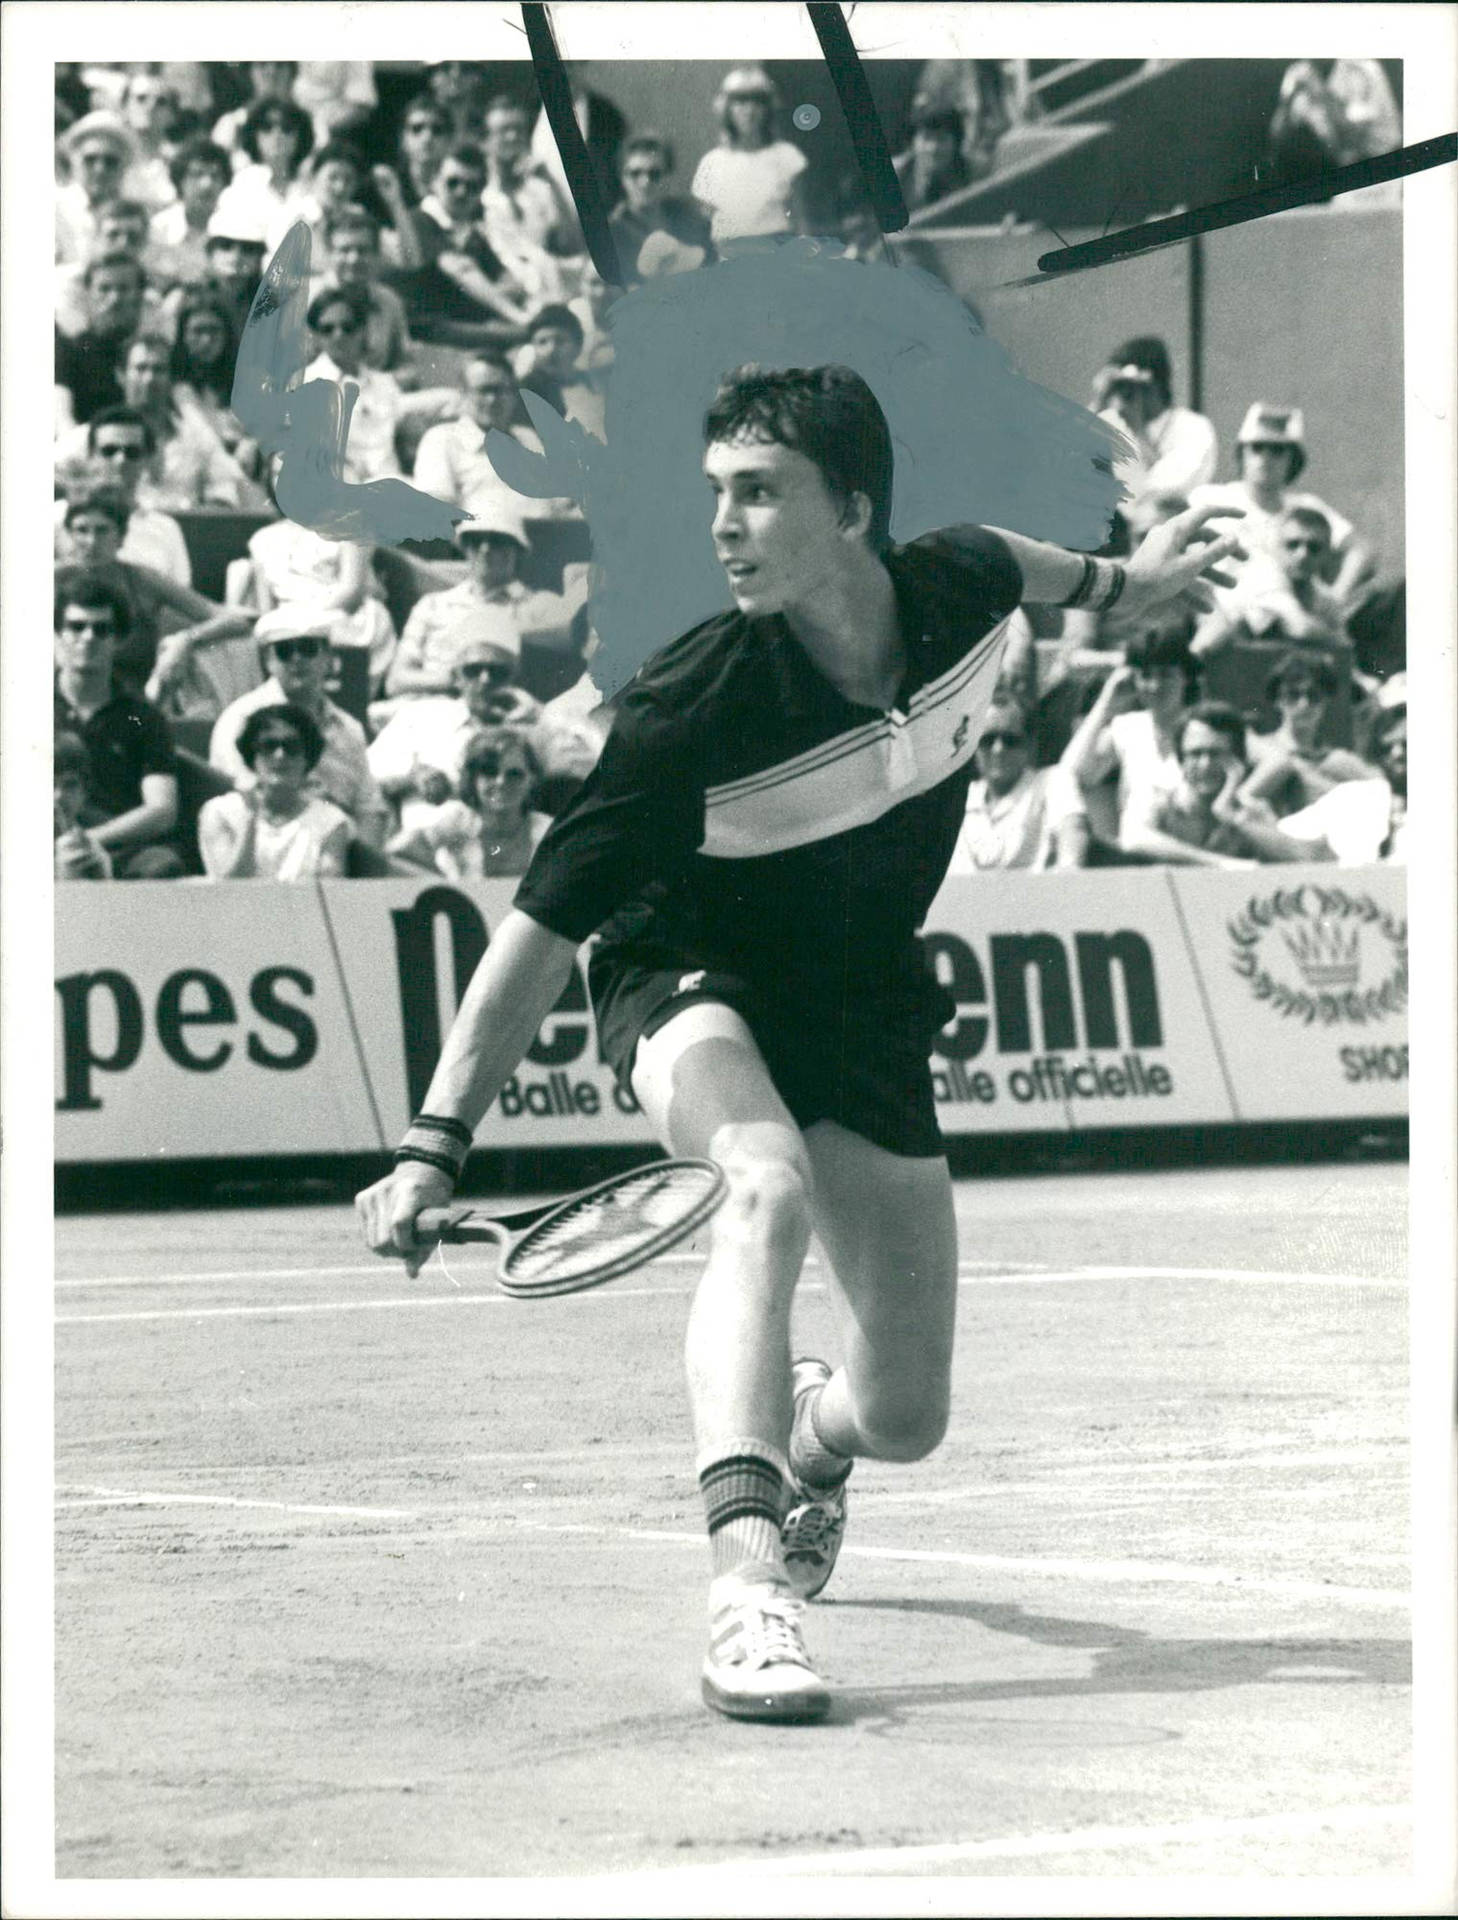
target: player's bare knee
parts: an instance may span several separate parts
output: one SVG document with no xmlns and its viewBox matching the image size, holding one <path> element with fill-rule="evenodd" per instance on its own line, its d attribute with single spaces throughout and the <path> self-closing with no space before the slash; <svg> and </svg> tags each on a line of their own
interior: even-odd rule
<svg viewBox="0 0 1458 1920">
<path fill-rule="evenodd" d="M 882 1399 L 857 1418 L 864 1438 L 875 1457 L 898 1462 L 910 1462 L 925 1458 L 937 1448 L 945 1437 L 949 1422 L 949 1403 L 945 1394 L 931 1393 L 908 1399 L 898 1397 Z"/>
<path fill-rule="evenodd" d="M 783 1255 L 803 1255 L 811 1230 L 810 1194 L 807 1172 L 792 1155 L 746 1142 L 728 1144 L 719 1157 L 728 1182 L 728 1196 L 713 1221 L 713 1236 L 716 1243 L 759 1248 Z"/>
</svg>

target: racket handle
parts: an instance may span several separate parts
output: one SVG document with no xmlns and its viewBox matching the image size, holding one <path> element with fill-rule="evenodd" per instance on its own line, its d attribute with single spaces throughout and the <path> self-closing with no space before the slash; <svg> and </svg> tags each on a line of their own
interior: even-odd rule
<svg viewBox="0 0 1458 1920">
<path fill-rule="evenodd" d="M 478 1210 L 469 1206 L 425 1208 L 415 1219 L 415 1232 L 418 1240 L 457 1243 L 498 1237 L 485 1229 Z M 469 1221 L 477 1228 L 474 1232 L 463 1230 Z"/>
</svg>

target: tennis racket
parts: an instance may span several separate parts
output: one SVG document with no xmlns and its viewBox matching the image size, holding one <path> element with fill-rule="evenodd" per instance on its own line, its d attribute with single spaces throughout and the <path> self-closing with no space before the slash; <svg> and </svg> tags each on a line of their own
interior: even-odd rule
<svg viewBox="0 0 1458 1920">
<path fill-rule="evenodd" d="M 501 1290 L 517 1298 L 539 1298 L 582 1291 L 630 1272 L 683 1241 L 720 1206 L 728 1187 L 720 1167 L 707 1160 L 669 1159 L 608 1179 L 563 1200 L 501 1216 L 467 1205 L 424 1210 L 416 1219 L 417 1238 L 454 1244 L 494 1242 L 502 1248 L 497 1277 Z"/>
</svg>

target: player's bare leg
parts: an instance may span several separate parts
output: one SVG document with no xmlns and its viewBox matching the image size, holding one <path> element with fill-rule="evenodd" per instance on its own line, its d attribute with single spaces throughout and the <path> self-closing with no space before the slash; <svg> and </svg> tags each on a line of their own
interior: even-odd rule
<svg viewBox="0 0 1458 1920">
<path fill-rule="evenodd" d="M 895 1156 L 831 1122 L 822 1122 L 806 1130 L 805 1139 L 815 1173 L 815 1223 L 832 1268 L 832 1290 L 845 1360 L 837 1371 L 814 1359 L 797 1360 L 790 1462 L 799 1495 L 785 1518 L 782 1539 L 792 1583 L 806 1599 L 820 1593 L 833 1571 L 846 1527 L 846 1480 L 858 1455 L 905 1461 L 922 1457 L 940 1443 L 947 1421 L 957 1285 L 957 1243 L 950 1182 L 944 1159 Z"/>
<path fill-rule="evenodd" d="M 752 1035 L 740 1016 L 713 1002 L 686 1008 L 638 1046 L 633 1082 L 636 1095 L 670 1153 L 714 1158 L 729 1176 L 729 1195 L 710 1225 L 710 1254 L 691 1309 L 686 1345 L 688 1380 L 712 1553 L 711 1645 L 704 1675 L 705 1696 L 723 1712 L 763 1719 L 818 1719 L 828 1710 L 829 1696 L 805 1657 L 778 1531 L 785 1495 L 790 1422 L 789 1313 L 810 1234 L 810 1168 L 802 1136 L 777 1093 Z"/>
</svg>

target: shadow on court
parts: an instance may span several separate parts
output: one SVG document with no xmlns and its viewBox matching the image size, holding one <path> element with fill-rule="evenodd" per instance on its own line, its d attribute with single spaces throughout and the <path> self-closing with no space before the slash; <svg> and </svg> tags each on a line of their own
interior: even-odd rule
<svg viewBox="0 0 1458 1920">
<path fill-rule="evenodd" d="M 1347 1638 L 1163 1639 L 1119 1625 L 1034 1614 L 1016 1604 L 938 1599 L 843 1600 L 832 1603 L 838 1608 L 922 1614 L 967 1621 L 1041 1645 L 1097 1651 L 1091 1672 L 1081 1675 L 867 1689 L 845 1688 L 837 1693 L 835 1718 L 842 1721 L 926 1705 L 1028 1698 L 1060 1698 L 1125 1693 L 1185 1693 L 1264 1683 L 1314 1685 L 1409 1685 L 1411 1680 L 1411 1648 L 1408 1640 Z"/>
</svg>

